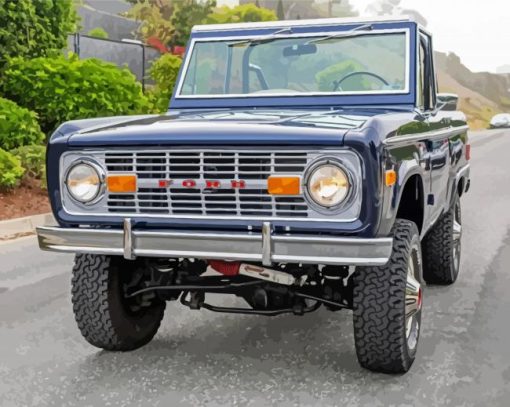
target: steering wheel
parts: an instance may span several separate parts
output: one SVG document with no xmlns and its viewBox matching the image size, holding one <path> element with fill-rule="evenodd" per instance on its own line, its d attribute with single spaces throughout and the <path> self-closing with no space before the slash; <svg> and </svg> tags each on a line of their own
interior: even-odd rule
<svg viewBox="0 0 510 407">
<path fill-rule="evenodd" d="M 359 75 L 364 75 L 373 77 L 381 81 L 384 85 L 389 86 L 389 84 L 385 79 L 378 75 L 374 73 L 366 71 L 358 71 L 356 72 L 352 72 L 344 76 L 339 80 L 333 82 L 334 87 L 333 88 L 333 92 L 335 92 L 339 90 L 342 90 L 341 85 L 344 81 L 354 76 Z"/>
</svg>

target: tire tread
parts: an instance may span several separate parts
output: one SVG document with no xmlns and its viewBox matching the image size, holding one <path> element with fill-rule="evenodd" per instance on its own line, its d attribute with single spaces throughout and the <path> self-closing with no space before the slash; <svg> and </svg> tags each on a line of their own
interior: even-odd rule
<svg viewBox="0 0 510 407">
<path fill-rule="evenodd" d="M 354 302 L 353 315 L 355 346 L 358 359 L 362 366 L 371 370 L 388 373 L 399 373 L 406 372 L 410 367 L 414 359 L 408 354 L 405 333 L 405 290 L 407 278 L 407 263 L 413 239 L 419 234 L 415 223 L 397 218 L 393 231 L 393 250 L 391 258 L 385 266 L 379 267 L 364 267 L 357 270 L 354 275 Z"/>
<path fill-rule="evenodd" d="M 91 344 L 99 348 L 114 351 L 126 351 L 135 349 L 148 343 L 156 333 L 160 325 L 163 316 L 165 303 L 159 304 L 160 312 L 154 312 L 150 325 L 144 327 L 143 332 L 135 333 L 125 332 L 113 315 L 113 307 L 122 307 L 120 303 L 114 299 L 111 291 L 117 289 L 111 281 L 113 273 L 118 273 L 118 267 L 113 257 L 109 256 L 86 254 L 77 254 L 75 260 L 72 276 L 72 300 L 75 319 L 82 336 Z"/>
<path fill-rule="evenodd" d="M 453 229 L 455 204 L 451 209 L 440 217 L 422 241 L 422 247 L 424 267 L 423 266 L 424 278 L 427 283 L 441 285 L 445 285 L 454 284 L 458 274 L 454 269 L 453 254 Z"/>
</svg>

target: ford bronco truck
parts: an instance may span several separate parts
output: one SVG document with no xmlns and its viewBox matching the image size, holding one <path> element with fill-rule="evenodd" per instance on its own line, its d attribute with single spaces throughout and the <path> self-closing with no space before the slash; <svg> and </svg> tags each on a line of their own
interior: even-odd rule
<svg viewBox="0 0 510 407">
<path fill-rule="evenodd" d="M 163 316 L 166 302 L 178 300 L 187 307 L 219 312 L 273 316 L 286 313 L 300 315 L 325 307 L 329 311 L 352 310 L 356 352 L 362 367 L 388 373 L 408 371 L 415 358 L 419 338 L 424 284 L 453 284 L 459 273 L 462 226 L 459 198 L 469 189 L 469 149 L 465 116 L 456 109 L 456 98 L 438 96 L 431 35 L 413 21 L 403 18 L 372 21 L 335 19 L 198 26 L 193 29 L 167 114 L 80 120 L 63 123 L 51 137 L 47 155 L 48 190 L 57 226 L 37 229 L 41 249 L 76 253 L 72 282 L 72 303 L 78 327 L 88 343 L 107 350 L 126 351 L 141 347 L 155 336 Z M 230 308 L 211 300 L 211 293 L 233 294 L 243 302 Z"/>
</svg>

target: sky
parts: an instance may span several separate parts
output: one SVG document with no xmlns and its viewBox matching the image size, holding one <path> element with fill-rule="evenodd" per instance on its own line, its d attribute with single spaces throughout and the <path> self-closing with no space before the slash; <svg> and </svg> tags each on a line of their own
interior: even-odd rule
<svg viewBox="0 0 510 407">
<path fill-rule="evenodd" d="M 434 46 L 436 50 L 446 52 L 452 51 L 461 57 L 462 62 L 473 72 L 484 71 L 495 72 L 498 67 L 506 64 L 510 65 L 510 0 L 402 0 L 399 5 L 404 9 L 415 9 L 426 18 L 428 23 L 427 28 L 433 35 Z M 367 5 L 374 2 L 371 0 L 350 0 L 362 17 L 365 13 Z"/>
<path fill-rule="evenodd" d="M 414 9 L 421 13 L 428 21 L 427 29 L 433 34 L 435 49 L 444 52 L 454 52 L 461 57 L 462 62 L 473 72 L 484 71 L 495 72 L 497 68 L 503 65 L 510 65 L 510 0 L 400 0 L 400 6 L 404 9 Z M 367 15 L 366 8 L 375 0 L 350 0 L 351 4 L 356 8 L 361 16 Z M 219 3 L 234 5 L 237 1 L 235 0 L 220 0 Z"/>
</svg>

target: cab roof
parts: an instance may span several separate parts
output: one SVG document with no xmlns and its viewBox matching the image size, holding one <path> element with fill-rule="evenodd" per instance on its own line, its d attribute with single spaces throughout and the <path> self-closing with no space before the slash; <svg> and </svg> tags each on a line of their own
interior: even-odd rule
<svg viewBox="0 0 510 407">
<path fill-rule="evenodd" d="M 331 18 L 316 19 L 296 20 L 270 21 L 262 22 L 235 23 L 223 24 L 197 25 L 192 28 L 192 33 L 211 31 L 249 30 L 267 28 L 300 27 L 314 27 L 338 25 L 344 25 L 360 23 L 393 23 L 414 22 L 414 19 L 408 16 L 385 16 L 381 17 L 371 17 L 373 18 L 361 17 Z"/>
</svg>

